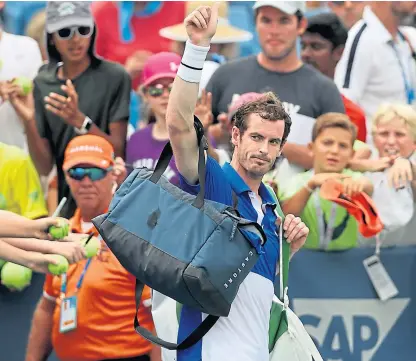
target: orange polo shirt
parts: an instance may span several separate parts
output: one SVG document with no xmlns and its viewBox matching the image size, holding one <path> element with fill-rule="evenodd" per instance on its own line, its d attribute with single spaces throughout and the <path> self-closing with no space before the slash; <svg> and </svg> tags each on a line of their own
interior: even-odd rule
<svg viewBox="0 0 416 361">
<path fill-rule="evenodd" d="M 103 241 L 98 255 L 93 258 L 85 275 L 81 288 L 77 294 L 78 309 L 77 316 L 77 329 L 64 333 L 60 333 L 59 328 L 61 297 L 60 299 L 61 280 L 60 276 L 47 275 L 44 286 L 44 297 L 56 300 L 56 305 L 53 317 L 52 344 L 57 355 L 61 361 L 93 361 L 116 358 L 127 358 L 147 354 L 152 350 L 152 344 L 136 333 L 133 327 L 134 316 L 136 311 L 135 304 L 135 278 L 124 269 Z M 142 304 L 139 310 L 138 317 L 142 325 L 150 330 L 154 330 L 150 307 L 151 299 L 151 293 L 149 288 L 145 287 L 142 297 Z M 74 295 L 76 286 L 87 260 L 84 260 L 70 266 L 67 275 L 67 297 Z M 70 221 L 73 232 L 82 233 L 80 213 L 78 209 Z M 90 232 L 98 233 L 94 227 Z"/>
</svg>

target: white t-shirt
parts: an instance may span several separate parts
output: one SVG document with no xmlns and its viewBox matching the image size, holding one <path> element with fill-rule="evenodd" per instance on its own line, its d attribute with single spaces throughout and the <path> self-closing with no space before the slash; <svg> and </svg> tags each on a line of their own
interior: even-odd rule
<svg viewBox="0 0 416 361">
<path fill-rule="evenodd" d="M 23 76 L 32 79 L 36 76 L 38 70 L 42 64 L 42 58 L 40 50 L 36 41 L 29 37 L 16 35 L 0 31 L 0 81 L 4 81 Z M 14 109 L 9 102 L 4 102 L 0 97 L 0 142 L 20 147 L 21 149 L 28 150 L 26 137 L 21 119 L 17 115 Z"/>
</svg>

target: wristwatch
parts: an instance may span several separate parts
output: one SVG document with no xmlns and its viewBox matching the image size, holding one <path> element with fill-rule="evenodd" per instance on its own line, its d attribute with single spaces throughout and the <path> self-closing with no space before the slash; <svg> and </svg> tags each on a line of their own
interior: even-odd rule
<svg viewBox="0 0 416 361">
<path fill-rule="evenodd" d="M 76 133 L 80 135 L 84 135 L 88 133 L 93 123 L 93 121 L 87 116 L 86 116 L 82 125 L 81 128 L 74 128 Z"/>
</svg>

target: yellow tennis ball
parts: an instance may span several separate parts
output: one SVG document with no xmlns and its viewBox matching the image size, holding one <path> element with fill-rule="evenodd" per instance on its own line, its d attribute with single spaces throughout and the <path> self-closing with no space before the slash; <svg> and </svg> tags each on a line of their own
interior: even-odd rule
<svg viewBox="0 0 416 361">
<path fill-rule="evenodd" d="M 48 268 L 49 272 L 55 275 L 60 275 L 67 272 L 67 271 L 69 267 L 69 263 L 67 259 L 64 256 L 60 255 L 53 255 L 53 257 L 55 257 L 58 262 L 56 265 L 51 263 L 51 264 L 48 265 Z"/>
<path fill-rule="evenodd" d="M 32 270 L 26 267 L 16 264 L 8 262 L 1 268 L 1 279 L 4 286 L 11 289 L 22 290 L 30 284 L 32 276 Z"/>
<path fill-rule="evenodd" d="M 17 78 L 13 81 L 14 84 L 19 85 L 22 89 L 23 93 L 25 96 L 31 93 L 33 89 L 33 84 L 32 80 L 26 77 L 22 76 Z"/>
<path fill-rule="evenodd" d="M 53 226 L 49 227 L 49 233 L 53 238 L 54 239 L 62 239 L 68 236 L 69 230 L 69 225 L 67 221 L 63 219 L 61 220 L 60 218 L 58 226 Z"/>
<path fill-rule="evenodd" d="M 93 236 L 87 244 L 85 244 L 87 240 L 90 237 L 87 237 L 81 240 L 81 241 L 84 246 L 86 252 L 86 256 L 87 258 L 91 258 L 97 255 L 101 247 L 101 243 L 99 239 Z"/>
</svg>

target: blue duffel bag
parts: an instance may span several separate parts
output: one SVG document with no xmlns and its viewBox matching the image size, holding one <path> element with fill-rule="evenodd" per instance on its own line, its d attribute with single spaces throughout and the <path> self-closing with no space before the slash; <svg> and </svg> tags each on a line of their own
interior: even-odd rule
<svg viewBox="0 0 416 361">
<path fill-rule="evenodd" d="M 255 264 L 263 250 L 266 237 L 260 225 L 255 222 L 241 218 L 235 208 L 216 202 L 204 199 L 205 185 L 205 151 L 208 145 L 205 136 L 199 134 L 199 161 L 198 168 L 200 191 L 196 197 L 171 184 L 163 175 L 172 157 L 172 151 L 170 143 L 165 146 L 154 171 L 144 168 L 135 169 L 118 189 L 107 213 L 93 219 L 93 223 L 106 243 L 124 268 L 136 277 L 136 303 L 138 308 L 144 284 L 180 303 L 194 308 L 209 315 L 195 331 L 179 345 L 161 340 L 150 332 L 140 326 L 136 316 L 135 321 L 136 331 L 149 340 L 169 349 L 185 349 L 198 342 L 215 323 L 219 316 L 228 316 L 231 305 L 242 282 Z"/>
</svg>

